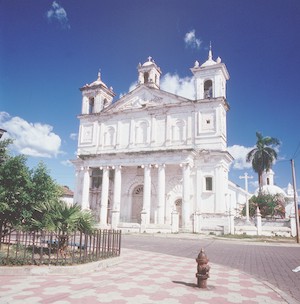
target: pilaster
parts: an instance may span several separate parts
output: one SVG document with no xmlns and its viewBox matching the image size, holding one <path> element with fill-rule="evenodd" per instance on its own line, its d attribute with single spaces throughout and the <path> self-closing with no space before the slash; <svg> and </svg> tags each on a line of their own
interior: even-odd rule
<svg viewBox="0 0 300 304">
<path fill-rule="evenodd" d="M 100 217 L 100 225 L 103 226 L 103 225 L 106 226 L 107 224 L 107 213 L 108 201 L 109 183 L 109 169 L 108 167 L 104 167 L 103 169 L 102 184 L 101 200 Z"/>
<path fill-rule="evenodd" d="M 158 166 L 158 196 L 157 215 L 157 223 L 160 224 L 164 224 L 165 208 L 165 165 L 163 164 Z"/>
<path fill-rule="evenodd" d="M 121 194 L 121 185 L 122 187 L 121 180 L 121 166 L 117 166 L 115 167 L 114 186 L 114 197 L 113 202 L 112 219 L 111 224 L 112 222 L 112 229 L 117 229 L 117 227 L 119 223 L 120 212 Z"/>
<path fill-rule="evenodd" d="M 88 166 L 84 166 L 86 167 L 83 167 L 83 179 L 82 196 L 81 205 L 82 209 L 90 209 L 89 202 L 89 196 L 90 178 L 90 171 Z"/>
</svg>

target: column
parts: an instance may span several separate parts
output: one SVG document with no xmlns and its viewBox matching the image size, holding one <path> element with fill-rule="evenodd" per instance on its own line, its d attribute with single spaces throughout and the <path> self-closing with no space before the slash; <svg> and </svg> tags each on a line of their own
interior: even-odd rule
<svg viewBox="0 0 300 304">
<path fill-rule="evenodd" d="M 109 169 L 108 167 L 104 167 L 103 169 L 102 184 L 101 199 L 100 218 L 100 224 L 103 225 L 107 225 L 107 212 L 108 200 L 109 182 Z"/>
<path fill-rule="evenodd" d="M 114 184 L 114 195 L 112 213 L 112 219 L 111 223 L 112 225 L 112 229 L 117 229 L 119 223 L 120 213 L 121 193 L 121 166 L 117 166 L 115 167 Z"/>
<path fill-rule="evenodd" d="M 153 114 L 151 117 L 151 130 L 150 128 L 151 132 L 151 140 L 150 144 L 153 145 L 155 143 L 156 139 L 156 119 Z"/>
<path fill-rule="evenodd" d="M 182 164 L 183 172 L 183 186 L 182 205 L 182 228 L 188 228 L 190 225 L 190 166 L 187 162 L 186 164 Z"/>
<path fill-rule="evenodd" d="M 158 196 L 157 215 L 157 222 L 160 226 L 160 224 L 164 224 L 165 208 L 165 165 L 163 164 L 158 166 Z"/>
<path fill-rule="evenodd" d="M 234 211 L 231 207 L 229 213 L 229 233 L 233 235 L 235 234 L 235 228 L 234 215 Z"/>
<path fill-rule="evenodd" d="M 141 216 L 142 220 L 142 224 L 146 225 L 150 223 L 150 216 L 151 196 L 151 165 L 145 165 L 144 168 L 144 180 L 143 199 L 143 208 Z"/>
<path fill-rule="evenodd" d="M 261 214 L 258 206 L 257 205 L 256 214 L 256 221 L 257 235 L 262 235 L 262 225 Z"/>
<path fill-rule="evenodd" d="M 203 189 L 203 184 L 202 177 L 203 179 L 201 172 L 200 166 L 198 166 L 196 170 L 196 190 L 195 188 L 196 194 L 196 211 L 198 212 L 202 212 L 203 207 L 202 209 L 201 202 L 202 204 L 201 196 Z"/>
<path fill-rule="evenodd" d="M 129 146 L 131 146 L 135 144 L 135 130 L 134 119 L 131 119 L 130 123 L 130 127 L 129 142 Z"/>
<path fill-rule="evenodd" d="M 83 177 L 82 194 L 81 205 L 82 209 L 88 209 L 90 208 L 89 203 L 89 194 L 90 180 L 90 176 L 89 167 L 87 166 L 83 168 Z"/>
<path fill-rule="evenodd" d="M 291 235 L 292 237 L 296 237 L 297 235 L 297 228 L 295 214 L 295 208 L 293 207 L 291 208 L 290 221 Z"/>
<path fill-rule="evenodd" d="M 221 213 L 227 211 L 226 209 L 225 211 L 225 204 L 224 202 L 225 194 L 223 190 L 224 186 L 224 179 L 223 172 L 222 174 L 223 169 L 221 165 L 216 165 L 213 181 L 213 188 L 215 195 L 214 213 Z"/>
<path fill-rule="evenodd" d="M 194 114 L 192 111 L 191 115 L 188 116 L 187 121 L 186 128 L 187 128 L 186 132 L 187 136 L 187 143 L 188 145 L 192 144 L 192 116 L 190 116 Z"/>
<path fill-rule="evenodd" d="M 116 136 L 116 148 L 118 149 L 120 147 L 121 143 L 121 121 L 118 121 L 117 125 Z"/>
<path fill-rule="evenodd" d="M 77 204 L 81 205 L 81 199 L 79 195 L 79 189 L 81 182 L 80 183 L 81 175 L 81 169 L 77 167 L 76 166 L 75 173 L 75 185 L 73 201 L 73 205 Z"/>
<path fill-rule="evenodd" d="M 104 125 L 103 123 L 99 123 L 99 140 L 98 147 L 99 149 L 103 148 L 104 144 Z"/>
<path fill-rule="evenodd" d="M 171 217 L 171 233 L 178 233 L 179 231 L 179 216 L 177 211 L 176 210 L 172 210 Z"/>
<path fill-rule="evenodd" d="M 166 146 L 169 146 L 171 142 L 171 120 L 169 115 L 167 113 L 166 120 L 166 130 L 165 128 L 166 136 L 165 134 L 166 138 L 166 142 L 165 140 Z"/>
</svg>

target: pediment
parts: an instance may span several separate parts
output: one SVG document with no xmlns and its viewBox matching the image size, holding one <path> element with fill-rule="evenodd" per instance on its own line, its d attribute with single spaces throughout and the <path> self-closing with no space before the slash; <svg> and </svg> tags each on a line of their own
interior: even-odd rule
<svg viewBox="0 0 300 304">
<path fill-rule="evenodd" d="M 142 85 L 134 90 L 125 95 L 106 109 L 106 113 L 110 112 L 114 113 L 128 110 L 137 109 L 142 109 L 152 107 L 161 107 L 167 105 L 174 104 L 178 104 L 184 101 L 189 101 L 189 100 L 161 90 L 147 87 Z"/>
</svg>

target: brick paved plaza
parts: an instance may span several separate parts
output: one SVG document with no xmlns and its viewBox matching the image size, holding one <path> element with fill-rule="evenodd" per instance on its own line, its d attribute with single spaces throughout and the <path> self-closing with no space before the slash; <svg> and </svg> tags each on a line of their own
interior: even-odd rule
<svg viewBox="0 0 300 304">
<path fill-rule="evenodd" d="M 189 234 L 185 235 L 176 235 L 155 237 L 146 235 L 135 236 L 123 235 L 123 245 L 127 248 L 138 248 L 142 250 L 146 250 L 158 252 L 184 257 L 195 258 L 199 252 L 200 248 L 204 248 L 210 261 L 224 266 L 234 268 L 254 276 L 275 286 L 290 295 L 300 303 L 300 272 L 296 273 L 292 272 L 293 269 L 300 265 L 300 244 L 297 244 L 291 240 L 283 243 L 267 242 L 255 242 L 252 240 L 225 240 L 212 237 L 207 237 Z"/>
<path fill-rule="evenodd" d="M 123 235 L 123 247 L 120 259 L 116 257 L 111 266 L 104 268 L 90 266 L 85 270 L 81 265 L 75 275 L 74 268 L 66 268 L 61 273 L 61 268 L 53 269 L 52 274 L 46 273 L 47 269 L 35 268 L 28 275 L 28 267 L 6 269 L 0 268 L 0 303 L 55 303 L 59 304 L 80 303 L 111 303 L 115 304 L 128 303 L 160 303 L 164 304 L 195 303 L 209 303 L 213 304 L 232 303 L 250 304 L 255 303 L 299 303 L 300 272 L 295 273 L 290 270 L 299 265 L 299 245 L 291 244 L 271 244 L 236 241 L 225 241 L 207 237 L 191 235 L 162 236 L 140 235 Z M 203 246 L 210 260 L 211 271 L 207 290 L 199 289 L 196 285 L 196 263 L 195 258 Z"/>
</svg>

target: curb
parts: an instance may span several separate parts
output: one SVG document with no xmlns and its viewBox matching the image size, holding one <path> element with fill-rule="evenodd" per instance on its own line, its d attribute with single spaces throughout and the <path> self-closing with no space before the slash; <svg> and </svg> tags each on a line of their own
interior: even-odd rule
<svg viewBox="0 0 300 304">
<path fill-rule="evenodd" d="M 0 275 L 11 275 L 13 276 L 28 275 L 75 275 L 82 274 L 95 271 L 98 269 L 102 269 L 121 263 L 121 257 L 115 257 L 99 261 L 88 263 L 78 265 L 62 266 L 15 266 L 11 267 L 3 266 L 0 267 Z"/>
</svg>

